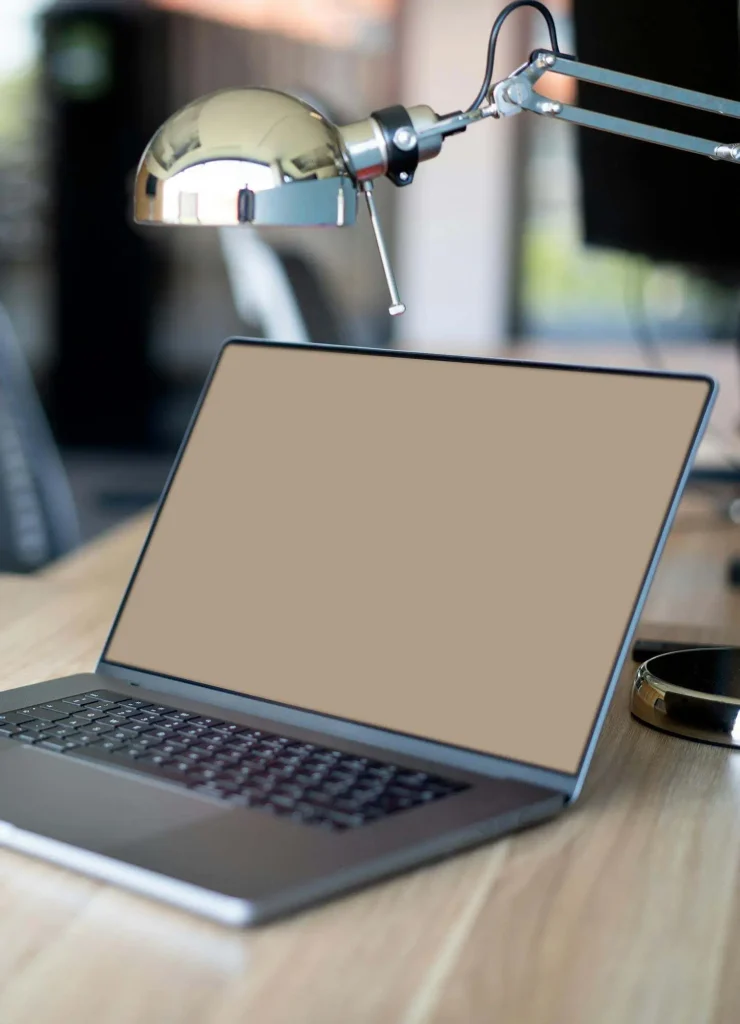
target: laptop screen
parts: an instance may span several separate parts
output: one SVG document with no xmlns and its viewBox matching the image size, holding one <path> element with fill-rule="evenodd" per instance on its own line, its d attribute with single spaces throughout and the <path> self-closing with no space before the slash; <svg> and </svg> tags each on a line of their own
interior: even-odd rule
<svg viewBox="0 0 740 1024">
<path fill-rule="evenodd" d="M 348 350 L 231 342 L 221 356 L 109 640 L 104 660 L 569 773 L 577 772 L 712 387 L 707 379 L 391 355 Z"/>
</svg>

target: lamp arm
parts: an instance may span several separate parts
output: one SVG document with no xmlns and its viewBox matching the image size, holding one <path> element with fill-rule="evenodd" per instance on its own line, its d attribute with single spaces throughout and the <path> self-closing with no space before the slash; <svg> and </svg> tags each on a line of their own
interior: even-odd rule
<svg viewBox="0 0 740 1024">
<path fill-rule="evenodd" d="M 491 33 L 484 83 L 475 101 L 468 109 L 439 117 L 427 106 L 389 108 L 376 112 L 364 121 L 339 129 L 345 145 L 345 160 L 351 173 L 370 202 L 369 187 L 372 179 L 385 173 L 398 187 L 412 183 L 417 163 L 437 156 L 445 139 L 485 119 L 511 116 L 525 111 L 719 160 L 740 163 L 740 144 L 719 142 L 565 104 L 536 91 L 535 86 L 547 72 L 696 109 L 740 119 L 740 102 L 726 99 L 586 64 L 559 51 L 551 16 L 538 0 L 515 0 L 499 14 Z M 529 60 L 504 79 L 491 86 L 496 40 L 505 18 L 520 6 L 532 6 L 546 17 L 553 49 L 535 50 Z M 374 210 L 370 210 L 392 299 L 391 313 L 403 312 Z"/>
<path fill-rule="evenodd" d="M 526 64 L 493 87 L 489 96 L 490 103 L 495 110 L 494 116 L 510 116 L 524 110 L 576 124 L 709 157 L 713 159 L 740 163 L 740 144 L 723 143 L 589 110 L 550 99 L 534 90 L 535 83 L 548 71 L 579 80 L 713 113 L 740 118 L 740 103 L 696 91 L 665 84 L 579 62 L 573 57 L 546 50 L 536 50 Z"/>
<path fill-rule="evenodd" d="M 740 102 L 726 99 L 582 63 L 573 57 L 556 51 L 542 49 L 534 52 L 528 61 L 506 78 L 490 87 L 484 99 L 479 98 L 468 110 L 438 117 L 427 107 L 408 108 L 409 133 L 424 160 L 438 155 L 445 137 L 460 133 L 481 120 L 511 116 L 526 111 L 615 134 L 729 162 L 740 163 L 740 143 L 723 143 L 589 110 L 552 99 L 536 91 L 535 86 L 545 73 L 552 72 L 582 81 L 696 109 L 740 119 Z M 399 302 L 390 266 L 381 246 L 384 268 L 394 300 L 391 313 L 402 312 L 404 307 Z M 414 176 L 402 176 L 396 184 L 408 184 Z M 492 65 L 492 50 L 489 50 L 488 82 Z M 377 162 L 373 173 L 384 173 Z M 508 13 L 518 5 L 513 3 L 502 14 Z M 497 31 L 490 37 L 494 45 Z M 374 219 L 374 226 L 379 236 L 379 227 Z M 365 180 L 363 188 L 371 183 Z"/>
</svg>

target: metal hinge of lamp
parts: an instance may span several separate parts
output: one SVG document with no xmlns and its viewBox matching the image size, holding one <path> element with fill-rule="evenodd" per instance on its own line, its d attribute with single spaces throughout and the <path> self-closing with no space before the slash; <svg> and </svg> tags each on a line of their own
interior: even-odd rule
<svg viewBox="0 0 740 1024">
<path fill-rule="evenodd" d="M 401 302 L 373 198 L 373 180 L 385 175 L 398 187 L 411 185 L 419 163 L 437 156 L 446 137 L 461 133 L 480 120 L 510 116 L 525 111 L 725 161 L 740 162 L 740 144 L 721 143 L 595 112 L 548 98 L 534 90 L 538 80 L 548 72 L 701 110 L 740 118 L 740 103 L 584 64 L 559 50 L 553 16 L 539 0 L 515 0 L 500 12 L 491 31 L 484 82 L 475 100 L 466 110 L 439 116 L 427 105 L 395 106 L 376 111 L 363 120 L 338 128 L 304 101 L 284 93 L 260 88 L 225 90 L 197 100 L 170 117 L 153 137 L 140 162 L 135 183 L 134 219 L 141 224 L 344 226 L 355 223 L 359 196 L 365 197 L 390 294 L 392 316 L 405 312 Z M 495 48 L 502 25 L 512 11 L 525 6 L 537 9 L 547 22 L 551 48 L 534 50 L 528 61 L 503 80 L 492 85 Z"/>
</svg>

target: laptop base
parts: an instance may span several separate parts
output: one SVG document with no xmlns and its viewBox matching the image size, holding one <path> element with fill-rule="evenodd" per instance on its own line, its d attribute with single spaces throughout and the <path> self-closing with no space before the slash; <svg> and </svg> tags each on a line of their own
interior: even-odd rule
<svg viewBox="0 0 740 1024">
<path fill-rule="evenodd" d="M 232 808 L 203 794 L 120 769 L 79 761 L 61 753 L 0 739 L 0 843 L 237 927 L 256 924 L 554 815 L 565 806 L 564 794 L 517 781 L 491 779 L 404 759 L 408 769 L 436 769 L 469 787 L 426 806 L 411 808 L 357 828 L 334 833 L 249 808 Z M 0 712 L 102 688 L 156 703 L 163 695 L 97 673 L 70 677 L 1 694 Z M 351 753 L 366 754 L 369 748 L 345 742 L 340 745 Z M 388 751 L 371 750 L 374 756 L 388 760 Z M 211 706 L 202 704 L 201 714 L 213 713 Z M 233 718 L 247 725 L 243 715 Z"/>
</svg>

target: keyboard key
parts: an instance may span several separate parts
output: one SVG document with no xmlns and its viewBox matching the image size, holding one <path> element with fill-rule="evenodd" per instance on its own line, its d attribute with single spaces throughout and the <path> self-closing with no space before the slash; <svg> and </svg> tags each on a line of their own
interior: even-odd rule
<svg viewBox="0 0 740 1024">
<path fill-rule="evenodd" d="M 169 739 L 175 735 L 175 730 L 171 727 L 164 727 L 158 724 L 150 728 L 148 734 L 161 739 Z"/>
<path fill-rule="evenodd" d="M 388 814 L 394 813 L 398 811 L 407 809 L 413 806 L 415 801 L 408 798 L 382 795 L 374 801 L 372 806 L 376 807 Z"/>
<path fill-rule="evenodd" d="M 96 721 L 91 723 L 86 727 L 85 731 L 87 734 L 98 735 L 104 734 L 113 731 L 113 726 L 107 723 L 105 719 L 101 721 Z"/>
<path fill-rule="evenodd" d="M 260 743 L 259 741 L 247 733 L 226 737 L 225 746 L 238 752 L 244 752 L 253 748 Z"/>
<path fill-rule="evenodd" d="M 137 737 L 143 734 L 150 732 L 152 728 L 151 726 L 139 724 L 138 723 L 132 724 L 130 720 L 126 725 L 117 727 L 116 732 L 128 737 Z"/>
<path fill-rule="evenodd" d="M 119 706 L 123 708 L 128 708 L 134 710 L 151 707 L 151 703 L 143 700 L 135 699 L 123 699 Z"/>
<path fill-rule="evenodd" d="M 180 753 L 188 749 L 186 744 L 165 740 L 162 745 L 162 751 L 172 754 Z"/>
<path fill-rule="evenodd" d="M 124 744 L 123 741 L 106 738 L 99 745 L 104 749 L 110 751 L 114 751 L 122 748 Z"/>
<path fill-rule="evenodd" d="M 22 725 L 29 722 L 33 719 L 33 716 L 29 713 L 17 711 L 12 711 L 10 712 L 6 712 L 0 715 L 0 723 L 7 725 Z"/>
<path fill-rule="evenodd" d="M 91 724 L 89 719 L 83 718 L 81 714 L 75 714 L 70 718 L 64 720 L 63 726 L 73 728 L 83 728 Z"/>
<path fill-rule="evenodd" d="M 358 802 L 367 803 L 375 799 L 383 793 L 383 787 L 357 786 L 353 786 L 351 792 L 352 798 Z"/>
<path fill-rule="evenodd" d="M 45 738 L 54 739 L 65 739 L 75 735 L 78 730 L 73 727 L 67 726 L 66 723 L 63 725 L 52 725 L 51 727 L 47 726 L 44 731 Z"/>
<path fill-rule="evenodd" d="M 288 767 L 295 768 L 300 766 L 302 762 L 301 758 L 289 756 L 281 752 L 271 761 L 274 766 L 283 768 Z"/>
<path fill-rule="evenodd" d="M 21 742 L 29 744 L 33 744 L 37 742 L 40 738 L 37 734 L 33 733 L 23 732 L 18 732 L 13 738 Z"/>
<path fill-rule="evenodd" d="M 280 749 L 282 745 L 277 737 L 263 738 L 258 746 L 260 750 L 275 752 Z"/>
<path fill-rule="evenodd" d="M 395 782 L 401 785 L 417 788 L 424 786 L 430 780 L 430 776 L 426 773 L 422 772 L 398 772 L 395 777 Z"/>
<path fill-rule="evenodd" d="M 274 806 L 282 810 L 294 810 L 297 802 L 295 798 L 280 793 L 272 792 L 269 797 L 269 802 Z"/>
<path fill-rule="evenodd" d="M 225 796 L 238 794 L 241 790 L 240 784 L 228 780 L 218 779 L 217 782 L 219 792 Z"/>
<path fill-rule="evenodd" d="M 311 753 L 301 743 L 289 742 L 283 746 L 283 753 L 288 756 L 302 756 Z"/>
<path fill-rule="evenodd" d="M 75 719 L 81 719 L 85 721 L 94 721 L 100 718 L 104 717 L 104 712 L 85 708 L 75 714 Z"/>
<path fill-rule="evenodd" d="M 198 738 L 199 743 L 206 744 L 215 748 L 220 748 L 226 745 L 226 737 L 214 733 L 210 731 L 201 734 Z"/>
<path fill-rule="evenodd" d="M 307 790 L 304 795 L 304 800 L 309 803 L 319 806 L 330 806 L 333 802 L 332 795 L 319 790 Z"/>
<path fill-rule="evenodd" d="M 363 802 L 352 797 L 344 797 L 342 798 L 338 798 L 332 805 L 333 809 L 345 813 L 351 814 L 362 813 L 363 809 Z"/>
<path fill-rule="evenodd" d="M 97 695 L 91 694 L 85 694 L 76 696 L 63 698 L 61 702 L 77 707 L 81 707 L 87 704 L 94 703 L 99 699 Z"/>
<path fill-rule="evenodd" d="M 298 801 L 290 817 L 293 820 L 305 823 L 318 823 L 325 820 L 325 811 L 304 801 Z"/>
<path fill-rule="evenodd" d="M 126 700 L 126 695 L 114 691 L 98 690 L 86 695 L 89 698 L 101 701 L 118 702 Z"/>
<path fill-rule="evenodd" d="M 362 814 L 349 814 L 333 809 L 328 809 L 325 813 L 328 820 L 335 825 L 345 828 L 355 828 L 364 824 L 364 819 Z"/>
<path fill-rule="evenodd" d="M 311 766 L 321 767 L 322 766 L 334 767 L 339 759 L 329 753 L 322 753 L 318 751 L 314 751 L 304 763 L 306 767 Z"/>
<path fill-rule="evenodd" d="M 82 728 L 84 729 L 75 730 L 68 738 L 84 744 L 95 742 L 102 738 L 99 734 L 93 733 L 89 728 Z"/>
<path fill-rule="evenodd" d="M 69 715 L 73 714 L 75 709 L 63 700 L 56 701 L 46 702 L 42 705 L 49 709 L 61 712 L 69 716 Z"/>
<path fill-rule="evenodd" d="M 193 753 L 199 755 L 199 757 L 206 758 L 213 756 L 217 749 L 197 741 L 188 748 Z"/>
<path fill-rule="evenodd" d="M 62 740 L 43 739 L 37 744 L 40 748 L 51 750 L 55 752 L 63 752 L 65 749 L 65 744 Z"/>
<path fill-rule="evenodd" d="M 170 756 L 159 751 L 155 751 L 153 752 L 147 752 L 145 759 L 147 763 L 164 765 L 169 764 L 171 760 Z"/>
<path fill-rule="evenodd" d="M 142 749 L 150 749 L 159 746 L 162 742 L 160 738 L 146 733 L 144 736 L 140 736 L 135 742 L 138 747 Z"/>
<path fill-rule="evenodd" d="M 127 718 L 116 714 L 106 714 L 103 720 L 112 726 L 116 727 L 124 724 L 127 722 Z"/>
<path fill-rule="evenodd" d="M 230 737 L 239 733 L 240 727 L 234 723 L 220 723 L 222 724 L 212 726 L 211 731 L 217 735 L 222 736 L 226 739 L 230 738 Z"/>
<path fill-rule="evenodd" d="M 295 772 L 294 778 L 295 782 L 305 786 L 315 786 L 320 784 L 323 778 L 322 774 L 314 773 L 310 773 L 305 771 Z"/>
<path fill-rule="evenodd" d="M 13 737 L 21 731 L 19 727 L 8 723 L 0 722 L 0 737 L 7 738 Z"/>
<path fill-rule="evenodd" d="M 202 730 L 197 728 L 179 728 L 175 727 L 175 731 L 179 737 L 195 740 L 199 739 L 202 735 Z"/>
<path fill-rule="evenodd" d="M 191 766 L 200 765 L 201 759 L 198 755 L 194 754 L 187 750 L 182 753 L 178 753 L 174 755 L 175 759 L 179 762 L 186 763 Z"/>
<path fill-rule="evenodd" d="M 237 753 L 229 751 L 225 749 L 218 749 L 210 752 L 210 757 L 214 760 L 224 764 L 232 764 L 237 763 L 242 760 L 242 756 Z"/>
</svg>

